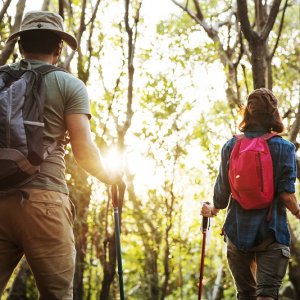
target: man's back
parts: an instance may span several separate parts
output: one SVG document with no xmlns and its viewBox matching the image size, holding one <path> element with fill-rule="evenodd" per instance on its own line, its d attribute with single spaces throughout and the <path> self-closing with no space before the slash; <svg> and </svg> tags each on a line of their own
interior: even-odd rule
<svg viewBox="0 0 300 300">
<path fill-rule="evenodd" d="M 65 172 L 64 151 L 67 130 L 65 120 L 65 115 L 72 114 L 85 114 L 90 116 L 89 100 L 85 85 L 77 78 L 68 72 L 60 71 L 55 71 L 44 75 L 46 96 L 45 100 L 44 119 L 45 123 L 44 132 L 44 149 L 47 149 L 53 142 L 57 141 L 58 145 L 48 156 L 41 166 L 41 170 L 26 187 L 39 188 L 60 192 L 67 194 L 68 190 L 65 180 Z M 38 60 L 29 60 L 30 66 L 34 69 L 46 63 Z M 19 68 L 19 63 L 11 65 L 12 68 Z"/>
</svg>

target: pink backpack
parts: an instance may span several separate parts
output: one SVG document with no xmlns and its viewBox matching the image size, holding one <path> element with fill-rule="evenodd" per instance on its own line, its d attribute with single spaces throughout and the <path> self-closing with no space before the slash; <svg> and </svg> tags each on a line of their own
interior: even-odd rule
<svg viewBox="0 0 300 300">
<path fill-rule="evenodd" d="M 251 138 L 246 138 L 243 134 L 239 135 L 235 135 L 237 141 L 232 151 L 230 158 L 229 171 L 228 176 L 233 198 L 245 209 L 258 209 L 265 208 L 271 205 L 273 201 L 274 193 L 273 164 L 267 141 L 277 134 L 268 133 L 259 137 Z"/>
</svg>

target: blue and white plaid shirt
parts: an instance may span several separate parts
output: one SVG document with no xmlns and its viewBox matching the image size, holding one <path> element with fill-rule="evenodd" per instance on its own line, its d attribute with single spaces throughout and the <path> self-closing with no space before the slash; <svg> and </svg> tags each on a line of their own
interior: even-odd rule
<svg viewBox="0 0 300 300">
<path fill-rule="evenodd" d="M 291 193 L 295 193 L 296 167 L 295 148 L 292 143 L 280 137 L 272 137 L 268 142 L 273 162 L 274 176 L 274 191 L 275 189 L 274 204 L 272 210 L 271 220 L 267 221 L 268 208 L 256 210 L 244 210 L 237 201 L 230 201 L 231 193 L 228 178 L 229 160 L 231 152 L 236 141 L 236 138 L 232 138 L 224 144 L 221 154 L 221 162 L 218 176 L 215 184 L 213 201 L 216 208 L 223 209 L 228 206 L 228 211 L 223 229 L 225 234 L 236 247 L 241 250 L 247 250 L 259 244 L 264 240 L 272 235 L 274 235 L 277 242 L 286 245 L 290 245 L 290 235 L 288 227 L 286 211 L 285 207 L 279 198 L 279 194 L 283 192 Z M 246 137 L 255 137 L 267 133 L 259 129 L 255 131 L 249 131 L 245 132 Z"/>
</svg>

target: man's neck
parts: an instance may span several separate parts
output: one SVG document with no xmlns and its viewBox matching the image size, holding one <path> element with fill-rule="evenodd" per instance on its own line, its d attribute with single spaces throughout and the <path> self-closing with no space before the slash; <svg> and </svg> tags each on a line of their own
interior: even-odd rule
<svg viewBox="0 0 300 300">
<path fill-rule="evenodd" d="M 42 54 L 28 53 L 23 53 L 24 59 L 34 60 L 38 60 L 49 64 L 55 64 L 54 56 L 51 53 L 50 55 L 46 54 Z"/>
</svg>

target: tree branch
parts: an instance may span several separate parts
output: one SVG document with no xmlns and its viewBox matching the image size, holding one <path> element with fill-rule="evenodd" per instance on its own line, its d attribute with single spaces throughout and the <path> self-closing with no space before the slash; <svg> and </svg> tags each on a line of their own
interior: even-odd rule
<svg viewBox="0 0 300 300">
<path fill-rule="evenodd" d="M 273 27 L 278 13 L 281 1 L 282 0 L 274 0 L 268 18 L 267 22 L 263 29 L 260 37 L 262 40 L 266 40 L 268 38 L 269 34 Z"/>
<path fill-rule="evenodd" d="M 200 5 L 197 0 L 193 0 L 194 5 L 196 9 L 198 19 L 199 18 L 202 22 L 204 19 L 204 17 L 200 7 Z"/>
<path fill-rule="evenodd" d="M 281 18 L 280 23 L 279 29 L 277 37 L 276 42 L 272 51 L 270 55 L 269 54 L 269 59 L 272 59 L 275 53 L 278 46 L 282 31 L 284 22 L 284 19 L 287 7 L 288 7 L 288 0 L 286 0 L 284 6 Z"/>
<path fill-rule="evenodd" d="M 244 35 L 248 42 L 250 42 L 258 38 L 258 37 L 257 33 L 253 30 L 252 30 L 249 19 L 248 14 L 248 10 L 247 1 L 245 0 L 237 0 L 237 11 L 239 20 L 241 25 L 242 31 Z"/>
<path fill-rule="evenodd" d="M 291 128 L 289 132 L 289 140 L 295 145 L 297 149 L 299 148 L 299 144 L 297 142 L 297 136 L 300 130 L 300 100 L 299 98 L 298 109 L 298 110 L 296 114 L 295 115 L 295 120 L 291 127 Z"/>
<path fill-rule="evenodd" d="M 44 11 L 45 11 L 49 10 L 50 0 L 44 0 L 42 6 L 41 10 L 42 9 Z"/>
<path fill-rule="evenodd" d="M 80 24 L 76 37 L 78 45 L 78 53 L 79 59 L 80 61 L 81 51 L 80 46 L 81 40 L 83 33 L 86 29 L 85 20 L 86 9 L 86 5 L 87 1 L 85 0 L 83 0 L 81 6 L 82 4 L 82 8 L 80 16 Z M 72 50 L 71 54 L 67 57 L 64 66 L 64 68 L 69 69 L 70 63 L 73 58 L 75 54 L 76 50 Z M 80 71 L 79 69 L 78 71 Z"/>
<path fill-rule="evenodd" d="M 3 6 L 0 12 L 0 23 L 3 23 L 3 18 L 12 0 L 7 0 L 3 5 Z"/>
<path fill-rule="evenodd" d="M 64 20 L 64 1 L 63 0 L 59 0 L 59 14 Z"/>
<path fill-rule="evenodd" d="M 22 20 L 25 7 L 26 0 L 19 0 L 19 1 L 17 4 L 16 11 L 15 20 L 10 32 L 13 33 L 19 30 L 20 26 Z M 13 52 L 16 42 L 16 40 L 13 40 L 8 43 L 5 46 L 0 54 L 0 65 L 4 65 L 10 56 Z"/>
<path fill-rule="evenodd" d="M 129 24 L 129 0 L 125 0 L 125 10 L 124 19 L 125 27 L 128 38 L 128 44 L 127 42 L 128 47 L 127 56 L 128 54 L 127 60 L 128 64 L 127 69 L 128 67 L 128 74 L 127 97 L 127 104 L 126 121 L 123 127 L 118 129 L 119 139 L 123 139 L 126 132 L 130 126 L 133 113 L 132 109 L 133 91 L 134 67 L 133 61 L 134 59 L 136 42 L 137 34 L 137 29 L 142 1 L 140 1 L 134 17 L 135 35 L 132 29 Z"/>
<path fill-rule="evenodd" d="M 184 6 L 176 1 L 177 0 L 171 0 L 173 3 L 179 7 L 184 11 L 202 27 L 210 38 L 215 42 L 217 41 L 220 42 L 219 39 L 217 32 L 210 26 L 207 24 L 205 20 L 200 7 L 196 0 L 193 1 L 196 9 L 197 14 L 196 15 L 190 11 L 187 7 L 188 6 Z"/>
<path fill-rule="evenodd" d="M 184 11 L 193 19 L 199 24 L 201 24 L 201 20 L 196 17 L 196 15 L 195 15 L 189 10 L 187 5 L 184 6 L 175 0 L 171 0 L 172 2 Z"/>
</svg>

